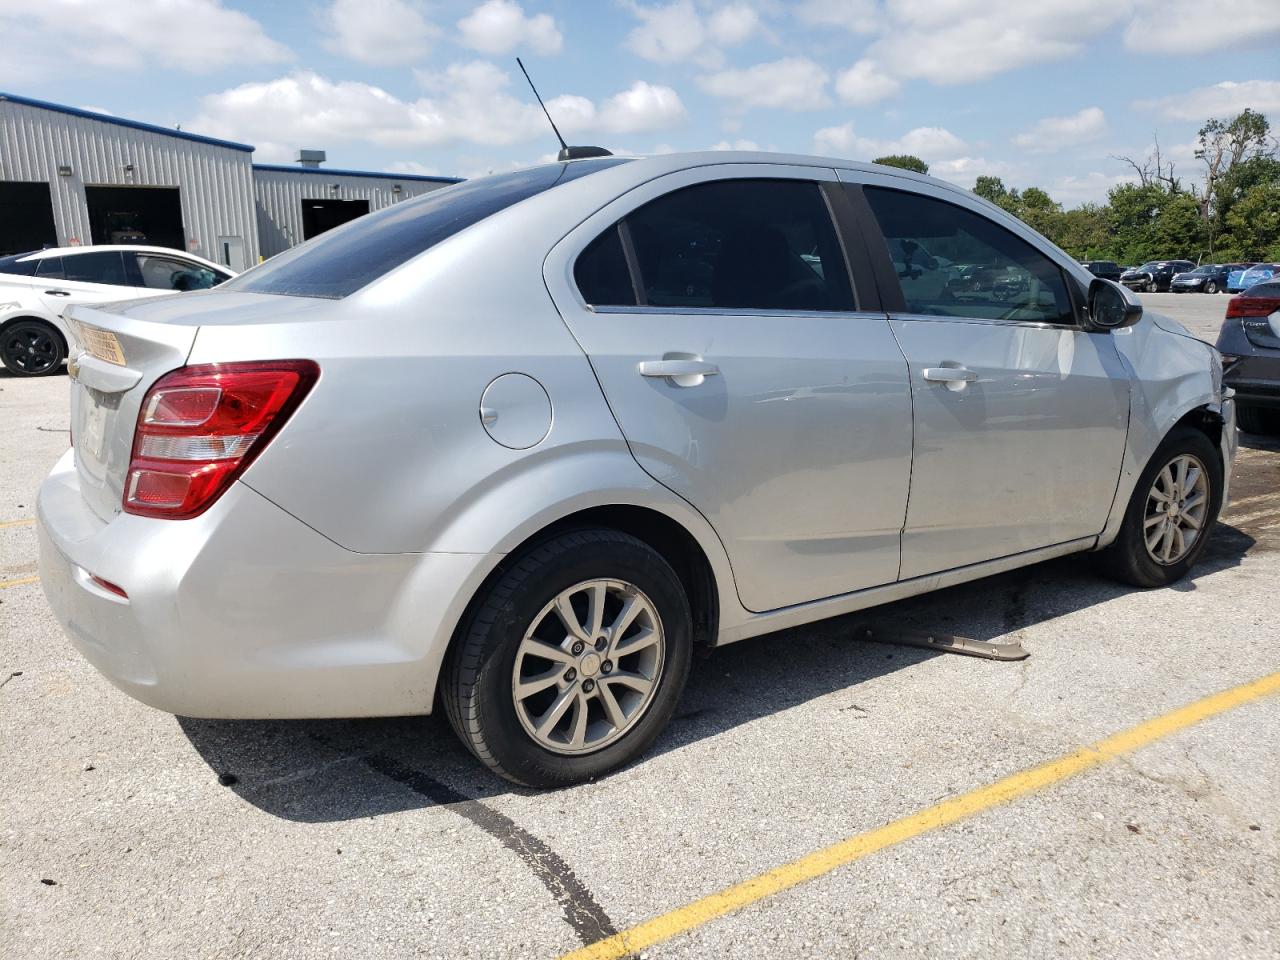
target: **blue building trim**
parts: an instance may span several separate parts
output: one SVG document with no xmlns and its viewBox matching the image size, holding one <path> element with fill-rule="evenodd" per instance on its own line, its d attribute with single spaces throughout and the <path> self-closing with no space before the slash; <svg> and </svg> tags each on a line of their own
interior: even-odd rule
<svg viewBox="0 0 1280 960">
<path fill-rule="evenodd" d="M 462 178 L 399 173 L 386 173 L 328 168 L 312 168 L 283 164 L 253 164 L 254 170 L 295 174 L 306 174 L 330 176 L 348 176 L 395 180 L 434 182 L 449 184 L 462 182 Z"/>
<path fill-rule="evenodd" d="M 0 102 L 6 101 L 69 115 L 186 140 L 252 153 L 255 148 L 250 145 L 208 137 L 184 131 L 126 119 L 118 117 L 7 93 L 0 92 Z"/>
</svg>

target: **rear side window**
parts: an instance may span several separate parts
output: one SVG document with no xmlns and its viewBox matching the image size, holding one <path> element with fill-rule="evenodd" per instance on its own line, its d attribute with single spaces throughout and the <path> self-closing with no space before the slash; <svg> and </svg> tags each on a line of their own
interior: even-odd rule
<svg viewBox="0 0 1280 960">
<path fill-rule="evenodd" d="M 660 307 L 692 307 L 729 310 L 853 311 L 855 304 L 846 264 L 826 203 L 817 183 L 791 180 L 726 180 L 687 187 L 657 199 L 632 213 L 624 222 L 633 247 L 638 274 L 636 285 L 645 304 Z"/>
<path fill-rule="evenodd" d="M 129 285 L 121 252 L 117 251 L 99 251 L 63 256 L 64 280 L 124 286 Z"/>
<path fill-rule="evenodd" d="M 985 217 L 957 205 L 910 192 L 866 186 L 863 190 L 885 237 L 893 269 L 898 276 L 908 312 L 913 314 L 1067 324 L 1074 324 L 1074 310 L 1061 269 L 1054 262 L 1019 237 Z"/>
<path fill-rule="evenodd" d="M 579 257 L 575 265 L 575 281 L 584 300 L 592 305 L 636 305 L 636 296 L 621 239 L 621 224 L 616 224 L 590 244 Z"/>
<path fill-rule="evenodd" d="M 487 177 L 455 184 L 361 217 L 274 258 L 227 283 L 224 288 L 260 293 L 340 299 L 363 287 L 440 242 L 502 210 L 553 187 L 627 161 L 623 158 L 601 158 L 540 166 L 508 174 Z"/>
</svg>

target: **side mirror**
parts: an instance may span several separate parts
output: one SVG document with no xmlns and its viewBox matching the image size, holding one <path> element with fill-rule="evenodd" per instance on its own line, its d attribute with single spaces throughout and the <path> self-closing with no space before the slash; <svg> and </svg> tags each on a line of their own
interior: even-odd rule
<svg viewBox="0 0 1280 960">
<path fill-rule="evenodd" d="M 1140 320 L 1143 314 L 1142 304 L 1127 289 L 1116 283 L 1100 278 L 1094 278 L 1089 287 L 1087 317 L 1083 325 L 1089 332 L 1104 332 L 1134 325 Z"/>
</svg>

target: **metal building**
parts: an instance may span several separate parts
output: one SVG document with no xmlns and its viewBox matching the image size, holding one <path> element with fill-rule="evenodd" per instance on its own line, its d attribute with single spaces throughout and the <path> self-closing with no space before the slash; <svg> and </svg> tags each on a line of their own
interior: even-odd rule
<svg viewBox="0 0 1280 960">
<path fill-rule="evenodd" d="M 145 242 L 185 249 L 240 270 L 254 262 L 259 245 L 253 198 L 252 147 L 0 92 L 0 255 L 53 245 L 125 242 Z"/>
<path fill-rule="evenodd" d="M 315 166 L 324 154 L 318 151 L 301 151 L 301 167 L 252 164 L 252 146 L 0 92 L 0 256 L 48 246 L 122 242 L 148 243 L 184 249 L 239 270 L 356 216 L 458 181 L 452 178 L 325 169 Z"/>
<path fill-rule="evenodd" d="M 317 234 L 356 217 L 458 181 L 454 178 L 401 174 L 386 174 L 303 166 L 299 167 L 257 163 L 254 168 L 257 222 L 261 256 L 270 257 Z"/>
</svg>

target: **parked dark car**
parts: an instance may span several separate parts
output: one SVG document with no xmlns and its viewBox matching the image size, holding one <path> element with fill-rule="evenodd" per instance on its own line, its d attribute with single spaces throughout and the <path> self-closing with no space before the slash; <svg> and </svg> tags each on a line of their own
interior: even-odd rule
<svg viewBox="0 0 1280 960">
<path fill-rule="evenodd" d="M 1095 276 L 1112 281 L 1119 281 L 1123 271 L 1120 265 L 1114 261 L 1106 260 L 1089 260 L 1080 263 Z"/>
<path fill-rule="evenodd" d="M 1185 260 L 1162 260 L 1148 262 L 1121 275 L 1119 282 L 1136 291 L 1145 292 L 1167 292 L 1175 274 L 1194 270 L 1196 266 L 1193 262 Z"/>
<path fill-rule="evenodd" d="M 1237 422 L 1244 432 L 1263 434 L 1280 434 L 1280 281 L 1268 281 L 1253 286 L 1228 301 L 1226 315 L 1217 343 L 1224 365 L 1224 383 L 1236 390 Z"/>
<path fill-rule="evenodd" d="M 1190 292 L 1216 293 L 1225 290 L 1229 273 L 1232 268 L 1231 264 L 1208 264 L 1197 267 L 1191 271 L 1175 274 L 1170 284 L 1170 291 L 1179 293 Z"/>
</svg>

